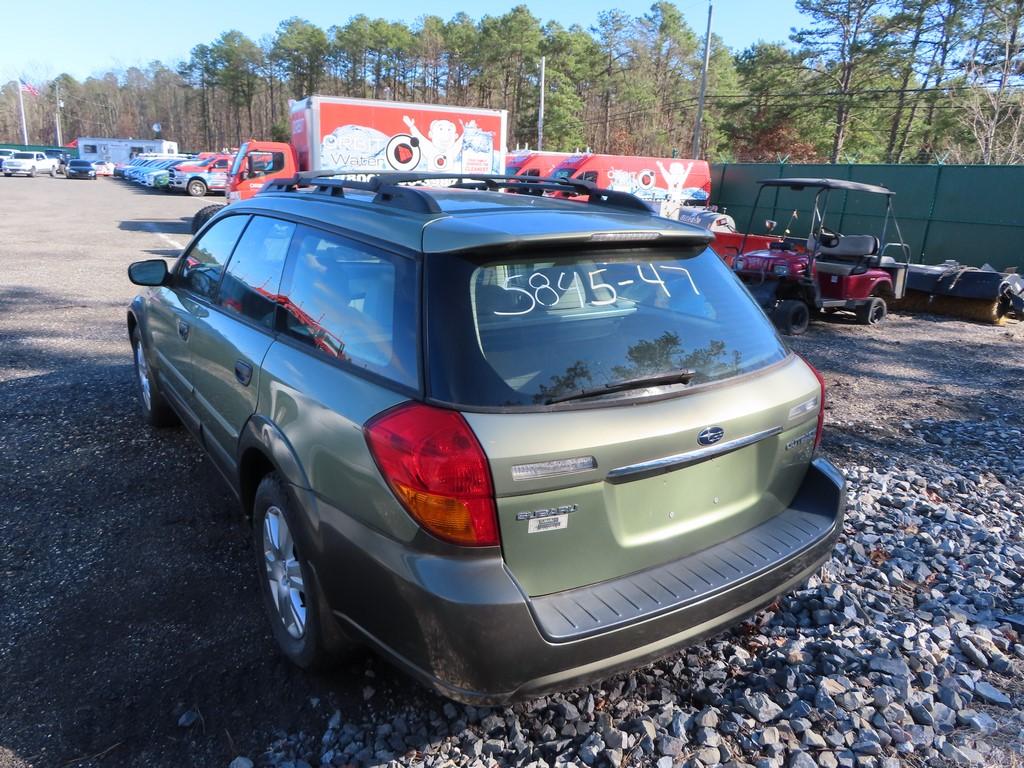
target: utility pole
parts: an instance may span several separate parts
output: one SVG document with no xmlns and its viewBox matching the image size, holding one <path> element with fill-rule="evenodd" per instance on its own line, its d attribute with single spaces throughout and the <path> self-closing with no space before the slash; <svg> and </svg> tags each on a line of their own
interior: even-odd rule
<svg viewBox="0 0 1024 768">
<path fill-rule="evenodd" d="M 63 146 L 61 125 L 60 112 L 62 105 L 60 98 L 59 85 L 59 79 L 56 83 L 56 92 L 55 90 L 56 103 L 55 120 L 56 132 L 57 146 Z"/>
<path fill-rule="evenodd" d="M 24 85 L 22 80 L 19 76 L 18 83 L 18 94 L 20 113 L 23 144 L 28 146 L 28 137 L 23 97 L 23 87 Z"/>
<path fill-rule="evenodd" d="M 699 93 L 697 110 L 695 122 L 691 158 L 700 159 L 700 144 L 704 104 L 707 84 L 710 54 L 710 40 L 713 9 L 712 0 L 709 1 L 708 17 L 704 51 L 704 57 L 701 82 Z"/>
<path fill-rule="evenodd" d="M 545 92 L 545 71 L 546 57 L 542 56 L 540 66 L 540 87 L 539 100 L 538 123 L 538 134 L 537 147 L 538 151 L 543 151 L 543 132 L 544 114 Z"/>
</svg>

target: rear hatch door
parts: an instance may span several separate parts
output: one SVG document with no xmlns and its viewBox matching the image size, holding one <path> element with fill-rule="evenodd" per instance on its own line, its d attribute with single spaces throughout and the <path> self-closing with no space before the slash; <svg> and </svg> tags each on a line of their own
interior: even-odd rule
<svg viewBox="0 0 1024 768">
<path fill-rule="evenodd" d="M 713 251 L 700 248 L 640 249 L 496 258 L 448 257 L 443 286 L 428 276 L 431 309 L 429 371 L 432 398 L 460 408 L 489 456 L 498 503 L 503 556 L 527 595 L 542 595 L 603 581 L 672 561 L 732 537 L 781 512 L 792 499 L 808 467 L 817 419 L 819 384 L 807 365 L 786 350 L 764 315 Z M 679 373 L 676 383 L 664 383 L 665 374 Z"/>
</svg>

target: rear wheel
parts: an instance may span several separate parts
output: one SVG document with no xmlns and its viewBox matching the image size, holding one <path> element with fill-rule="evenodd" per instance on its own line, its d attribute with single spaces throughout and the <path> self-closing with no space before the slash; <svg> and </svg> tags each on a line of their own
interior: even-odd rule
<svg viewBox="0 0 1024 768">
<path fill-rule="evenodd" d="M 805 332 L 809 324 L 810 318 L 810 312 L 808 306 L 803 301 L 790 299 L 781 301 L 773 311 L 773 321 L 782 333 L 788 335 L 799 335 Z"/>
<path fill-rule="evenodd" d="M 353 643 L 341 633 L 317 587 L 310 568 L 295 538 L 296 524 L 300 511 L 287 490 L 286 482 L 274 471 L 262 479 L 256 491 L 253 509 L 253 538 L 261 591 L 274 636 L 285 655 L 295 664 L 306 669 L 328 669 Z"/>
<path fill-rule="evenodd" d="M 207 185 L 200 179 L 192 179 L 187 186 L 187 191 L 190 196 L 197 197 L 204 197 L 207 193 Z"/>
<path fill-rule="evenodd" d="M 36 169 L 33 167 L 28 171 L 27 176 L 30 177 L 34 177 L 36 173 Z"/>
<path fill-rule="evenodd" d="M 221 205 L 211 205 L 200 209 L 193 217 L 191 227 L 192 235 L 200 230 L 210 218 L 216 214 L 223 206 Z"/>
<path fill-rule="evenodd" d="M 887 315 L 887 307 L 883 298 L 875 296 L 869 299 L 857 306 L 856 311 L 857 321 L 862 324 L 869 325 L 877 324 L 883 321 Z"/>
<path fill-rule="evenodd" d="M 49 173 L 49 174 L 51 178 L 55 178 L 57 174 L 57 170 L 51 167 Z"/>
</svg>

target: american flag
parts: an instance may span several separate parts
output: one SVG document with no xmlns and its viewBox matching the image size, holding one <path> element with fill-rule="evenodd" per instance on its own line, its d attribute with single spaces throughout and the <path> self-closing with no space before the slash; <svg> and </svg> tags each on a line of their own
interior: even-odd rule
<svg viewBox="0 0 1024 768">
<path fill-rule="evenodd" d="M 33 85 L 24 81 L 24 80 L 19 79 L 20 88 L 22 92 L 25 92 L 33 96 L 39 96 L 40 94 L 39 90 Z"/>
</svg>

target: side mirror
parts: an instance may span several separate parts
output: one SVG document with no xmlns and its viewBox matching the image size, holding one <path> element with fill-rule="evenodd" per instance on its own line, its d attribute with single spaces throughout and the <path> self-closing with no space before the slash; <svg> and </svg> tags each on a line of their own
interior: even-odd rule
<svg viewBox="0 0 1024 768">
<path fill-rule="evenodd" d="M 169 275 L 166 262 L 162 259 L 152 259 L 132 263 L 127 270 L 130 281 L 134 284 L 142 286 L 159 286 L 165 284 Z"/>
</svg>

